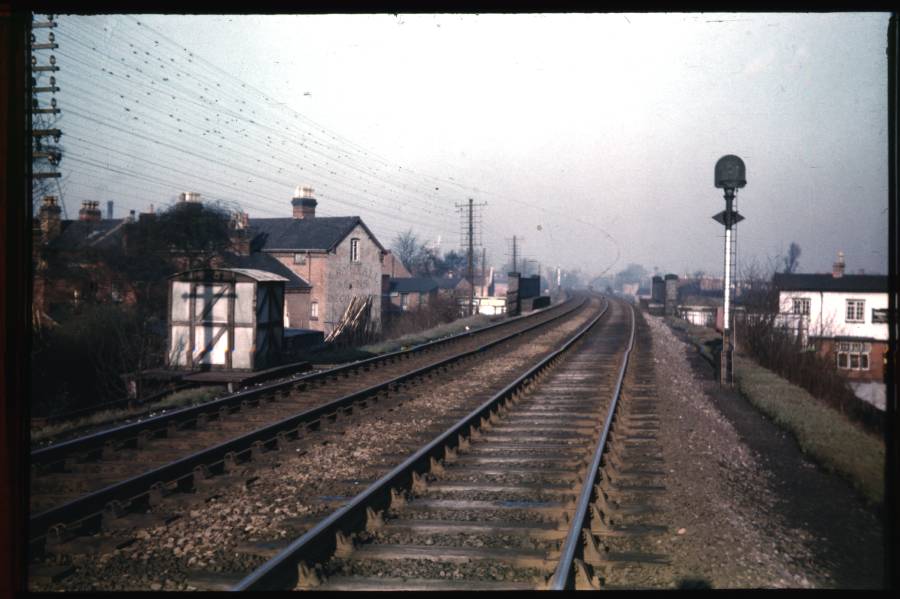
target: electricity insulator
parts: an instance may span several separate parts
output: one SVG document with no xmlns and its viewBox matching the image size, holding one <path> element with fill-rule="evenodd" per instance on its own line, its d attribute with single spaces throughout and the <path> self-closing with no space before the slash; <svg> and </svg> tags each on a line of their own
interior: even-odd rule
<svg viewBox="0 0 900 599">
<path fill-rule="evenodd" d="M 57 105 L 57 101 L 55 97 L 51 99 L 51 106 L 52 108 L 56 108 Z"/>
<path fill-rule="evenodd" d="M 32 87 L 36 86 L 36 80 L 33 76 L 32 78 L 30 78 L 31 85 Z M 52 83 L 51 84 L 52 86 Z"/>
<path fill-rule="evenodd" d="M 32 35 L 31 33 L 30 38 L 31 43 L 35 43 L 36 41 L 36 37 L 33 33 Z"/>
<path fill-rule="evenodd" d="M 32 66 L 36 66 L 37 64 L 37 58 L 34 56 L 31 57 L 31 62 Z"/>
<path fill-rule="evenodd" d="M 55 41 L 55 36 L 53 32 L 50 32 L 48 35 L 48 41 L 52 43 Z"/>
<path fill-rule="evenodd" d="M 54 75 L 49 78 L 50 86 L 55 86 L 56 82 Z"/>
<path fill-rule="evenodd" d="M 57 134 L 53 136 L 53 138 L 55 143 L 59 143 L 60 138 L 60 134 Z"/>
<path fill-rule="evenodd" d="M 55 65 L 56 63 L 56 59 L 54 55 L 50 55 L 49 60 L 49 61 L 51 65 Z"/>
</svg>

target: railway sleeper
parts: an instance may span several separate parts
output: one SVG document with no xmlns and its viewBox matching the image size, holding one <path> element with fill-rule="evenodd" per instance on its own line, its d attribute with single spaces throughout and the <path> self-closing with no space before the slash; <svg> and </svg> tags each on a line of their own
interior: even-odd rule
<svg viewBox="0 0 900 599">
<path fill-rule="evenodd" d="M 526 521 L 511 520 L 507 521 L 497 520 L 484 521 L 450 520 L 396 519 L 382 525 L 379 530 L 382 534 L 403 533 L 422 535 L 496 535 L 524 536 L 545 541 L 559 541 L 565 538 L 567 531 L 567 526 L 566 522 Z"/>
<path fill-rule="evenodd" d="M 457 591 L 465 592 L 474 591 L 493 591 L 534 590 L 539 586 L 539 582 L 495 581 L 485 581 L 481 580 L 437 578 L 433 579 L 419 578 L 400 578 L 369 576 L 332 576 L 311 586 L 307 578 L 304 586 L 298 585 L 298 589 L 314 589 L 318 591 Z"/>
<path fill-rule="evenodd" d="M 649 469 L 646 463 L 636 464 L 629 462 L 629 466 L 622 466 L 621 461 L 608 455 L 604 455 L 602 461 L 603 468 L 608 474 L 614 478 L 631 477 L 660 477 L 666 475 L 666 471 Z"/>
<path fill-rule="evenodd" d="M 213 591 L 228 591 L 245 577 L 247 573 L 231 572 L 219 572 L 200 570 L 190 570 L 186 573 L 185 584 L 200 590 Z"/>
<path fill-rule="evenodd" d="M 662 534 L 667 531 L 667 527 L 660 525 L 628 523 L 622 522 L 619 518 L 608 514 L 595 503 L 591 503 L 590 512 L 590 530 L 595 534 L 602 536 L 641 536 Z"/>
<path fill-rule="evenodd" d="M 522 568 L 533 568 L 546 572 L 552 571 L 556 564 L 557 555 L 552 551 L 532 550 L 521 548 L 512 549 L 506 548 L 456 547 L 432 545 L 388 545 L 366 544 L 353 548 L 351 552 L 344 555 L 343 559 L 390 562 L 395 561 L 420 560 L 451 563 L 467 563 L 474 561 L 499 562 Z"/>
<path fill-rule="evenodd" d="M 538 478 L 544 481 L 554 480 L 559 481 L 569 481 L 576 483 L 583 478 L 584 465 L 578 470 L 561 470 L 557 468 L 529 467 L 518 467 L 506 466 L 494 467 L 477 465 L 464 468 L 455 468 L 449 471 L 441 480 L 451 481 L 463 477 L 469 478 L 474 477 L 505 477 L 509 475 L 520 477 L 529 477 Z"/>
<path fill-rule="evenodd" d="M 631 563 L 637 563 L 667 565 L 671 562 L 667 556 L 660 554 L 637 552 L 614 552 L 607 546 L 588 529 L 582 529 L 582 534 L 584 562 L 594 567 L 613 567 L 617 565 L 626 566 Z"/>
</svg>

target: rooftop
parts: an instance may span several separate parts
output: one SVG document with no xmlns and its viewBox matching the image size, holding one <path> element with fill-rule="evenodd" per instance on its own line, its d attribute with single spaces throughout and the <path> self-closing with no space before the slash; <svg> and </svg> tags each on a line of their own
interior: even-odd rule
<svg viewBox="0 0 900 599">
<path fill-rule="evenodd" d="M 260 218 L 250 219 L 249 227 L 253 247 L 263 250 L 312 250 L 329 251 L 339 244 L 357 225 L 363 226 L 378 246 L 383 249 L 380 244 L 358 216 L 345 217 L 285 218 Z"/>
<path fill-rule="evenodd" d="M 405 277 L 403 278 L 395 278 L 390 280 L 390 292 L 406 293 L 411 292 L 425 293 L 438 289 L 438 283 L 433 279 L 425 277 Z"/>
<path fill-rule="evenodd" d="M 884 275 L 855 275 L 851 274 L 835 277 L 831 274 L 798 274 L 776 273 L 773 278 L 773 284 L 777 289 L 785 291 L 822 291 L 845 292 L 888 292 L 888 277 Z"/>
</svg>

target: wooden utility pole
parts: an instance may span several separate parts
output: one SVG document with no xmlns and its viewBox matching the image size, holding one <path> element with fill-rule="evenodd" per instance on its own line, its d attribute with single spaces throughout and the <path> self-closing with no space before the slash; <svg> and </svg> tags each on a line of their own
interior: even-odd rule
<svg viewBox="0 0 900 599">
<path fill-rule="evenodd" d="M 465 311 L 466 316 L 471 316 L 474 312 L 474 295 L 475 261 L 474 250 L 477 245 L 480 245 L 477 239 L 477 216 L 476 209 L 486 205 L 485 203 L 475 204 L 473 199 L 469 198 L 467 203 L 463 204 L 457 204 L 457 207 L 463 216 L 461 226 L 463 233 L 463 244 L 466 249 L 467 255 L 467 272 L 466 277 L 470 285 L 470 289 L 468 295 L 468 305 Z"/>
<path fill-rule="evenodd" d="M 470 316 L 473 314 L 474 294 L 474 242 L 473 235 L 474 231 L 473 208 L 473 199 L 469 197 L 468 204 L 468 241 L 467 264 L 467 275 L 470 285 L 468 306 L 466 315 Z"/>
</svg>

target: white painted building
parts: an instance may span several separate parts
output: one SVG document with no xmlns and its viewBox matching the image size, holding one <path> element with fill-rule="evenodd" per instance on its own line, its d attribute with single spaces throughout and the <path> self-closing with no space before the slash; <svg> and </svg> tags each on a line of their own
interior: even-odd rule
<svg viewBox="0 0 900 599">
<path fill-rule="evenodd" d="M 780 322 L 801 336 L 805 344 L 814 345 L 821 353 L 833 355 L 839 370 L 853 381 L 883 381 L 883 357 L 888 341 L 888 284 L 886 275 L 844 275 L 843 255 L 840 253 L 832 274 L 776 274 L 772 282 L 778 291 Z"/>
</svg>

